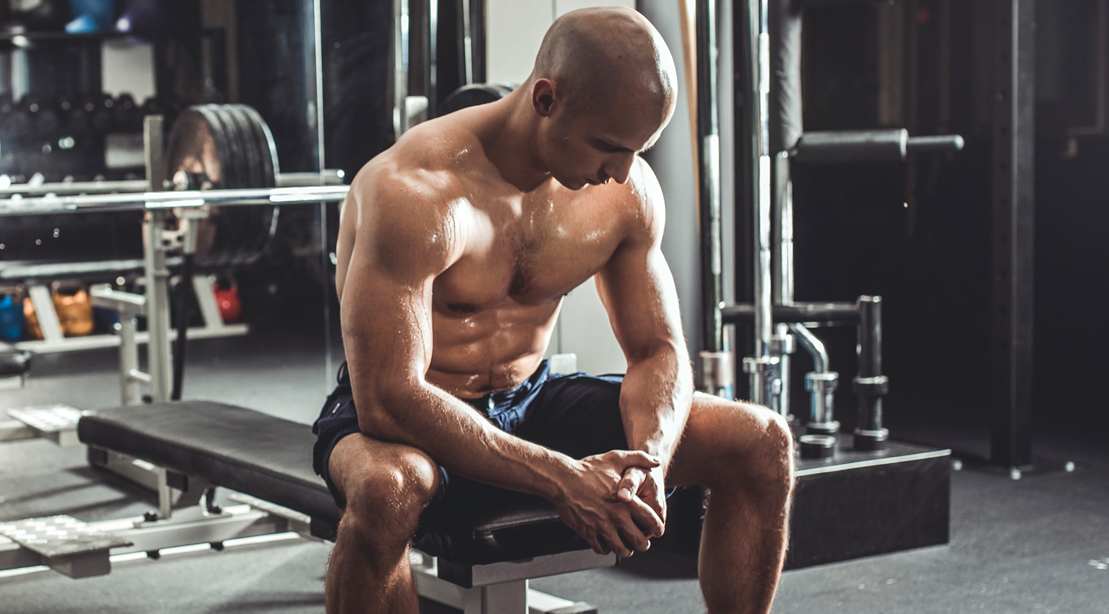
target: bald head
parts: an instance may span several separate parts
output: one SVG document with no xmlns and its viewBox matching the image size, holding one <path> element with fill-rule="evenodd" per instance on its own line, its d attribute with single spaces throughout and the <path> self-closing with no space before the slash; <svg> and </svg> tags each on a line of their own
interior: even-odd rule
<svg viewBox="0 0 1109 614">
<path fill-rule="evenodd" d="M 543 39 L 530 80 L 545 78 L 554 82 L 570 112 L 575 113 L 592 110 L 601 104 L 610 105 L 616 100 L 631 100 L 646 113 L 657 114 L 664 121 L 669 118 L 675 102 L 677 78 L 673 59 L 660 34 L 647 19 L 637 12 L 622 6 L 578 10 L 565 14 L 554 22 Z"/>
</svg>

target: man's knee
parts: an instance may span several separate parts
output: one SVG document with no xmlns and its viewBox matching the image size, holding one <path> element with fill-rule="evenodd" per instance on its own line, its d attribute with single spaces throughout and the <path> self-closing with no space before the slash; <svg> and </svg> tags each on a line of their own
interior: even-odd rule
<svg viewBox="0 0 1109 614">
<path fill-rule="evenodd" d="M 747 403 L 737 402 L 739 411 L 754 415 L 754 426 L 744 445 L 738 443 L 729 453 L 730 459 L 749 487 L 777 489 L 792 487 L 794 446 L 792 432 L 786 419 L 768 408 Z M 749 428 L 750 422 L 744 420 L 745 427 Z"/>
<path fill-rule="evenodd" d="M 344 488 L 346 503 L 344 522 L 371 533 L 375 538 L 407 540 L 415 530 L 420 514 L 438 488 L 439 482 L 437 464 L 422 451 L 404 446 L 396 446 L 390 453 L 383 455 L 357 475 L 347 479 Z"/>
<path fill-rule="evenodd" d="M 786 419 L 772 410 L 763 408 L 768 415 L 764 427 L 757 438 L 756 457 L 753 468 L 757 477 L 763 486 L 775 489 L 792 488 L 794 447 L 792 431 Z"/>
</svg>

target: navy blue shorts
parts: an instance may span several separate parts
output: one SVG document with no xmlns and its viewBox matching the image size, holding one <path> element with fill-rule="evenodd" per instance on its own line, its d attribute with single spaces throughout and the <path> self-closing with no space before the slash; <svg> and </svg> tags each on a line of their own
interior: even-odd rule
<svg viewBox="0 0 1109 614">
<path fill-rule="evenodd" d="M 592 455 L 627 447 L 619 406 L 622 375 L 590 376 L 582 373 L 551 376 L 545 359 L 536 372 L 520 385 L 510 390 L 495 392 L 476 400 L 464 400 L 505 432 L 579 459 Z M 314 448 L 314 469 L 325 481 L 340 508 L 346 505 L 328 474 L 328 460 L 335 445 L 345 436 L 360 432 L 347 368 L 345 362 L 338 371 L 338 386 L 325 402 L 320 417 L 312 427 L 318 438 Z M 451 501 L 486 495 L 486 490 L 495 488 L 450 473 L 440 466 L 441 486 L 425 511 L 421 525 L 451 506 Z"/>
</svg>

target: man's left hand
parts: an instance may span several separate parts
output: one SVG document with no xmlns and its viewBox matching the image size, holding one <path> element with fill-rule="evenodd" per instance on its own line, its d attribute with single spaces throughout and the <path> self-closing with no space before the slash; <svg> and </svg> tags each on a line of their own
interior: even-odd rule
<svg viewBox="0 0 1109 614">
<path fill-rule="evenodd" d="M 666 520 L 666 505 L 664 479 L 664 471 L 661 466 L 650 469 L 633 466 L 626 469 L 617 488 L 617 500 L 629 502 L 636 496 L 654 510 L 664 524 Z M 651 537 L 662 537 L 660 533 Z"/>
</svg>

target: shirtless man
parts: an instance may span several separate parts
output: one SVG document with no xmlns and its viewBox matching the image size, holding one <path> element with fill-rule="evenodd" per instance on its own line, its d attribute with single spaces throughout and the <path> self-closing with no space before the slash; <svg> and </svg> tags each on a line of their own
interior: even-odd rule
<svg viewBox="0 0 1109 614">
<path fill-rule="evenodd" d="M 660 248 L 665 212 L 660 188 L 650 167 L 637 155 L 653 144 L 675 111 L 676 77 L 673 60 L 658 32 L 635 11 L 611 8 L 570 12 L 551 25 L 528 81 L 504 99 L 420 124 L 361 169 L 341 211 L 337 279 L 347 363 L 317 425 L 316 466 L 344 510 L 327 574 L 326 597 L 328 612 L 418 612 L 407 549 L 417 527 L 468 481 L 545 497 L 596 552 L 630 556 L 664 531 L 666 487 L 694 483 L 712 488 L 700 552 L 700 583 L 709 612 L 766 612 L 770 609 L 783 561 L 793 474 L 792 437 L 784 420 L 766 408 L 695 393 L 673 280 Z M 563 295 L 593 275 L 628 364 L 624 378 L 550 375 L 543 360 Z"/>
</svg>

